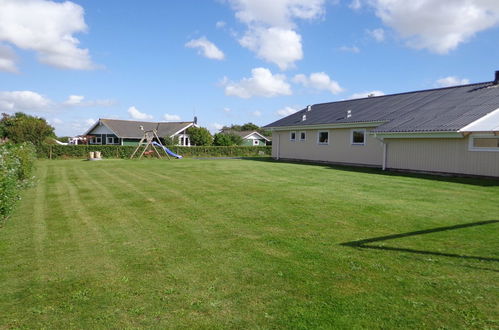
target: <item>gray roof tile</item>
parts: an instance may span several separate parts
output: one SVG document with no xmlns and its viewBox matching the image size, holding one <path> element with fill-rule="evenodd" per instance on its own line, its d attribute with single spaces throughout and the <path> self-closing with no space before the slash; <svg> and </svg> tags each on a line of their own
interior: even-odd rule
<svg viewBox="0 0 499 330">
<path fill-rule="evenodd" d="M 156 122 L 134 121 L 125 120 L 105 119 L 100 119 L 100 121 L 110 128 L 118 137 L 123 138 L 142 138 L 144 133 L 140 130 L 140 126 L 143 126 L 144 130 L 149 130 L 156 129 L 159 136 L 161 137 L 168 136 L 172 135 L 191 124 L 193 122 Z"/>
<path fill-rule="evenodd" d="M 267 125 L 265 127 L 307 126 L 312 125 L 351 123 L 385 122 L 372 131 L 375 132 L 417 132 L 440 131 L 457 131 L 470 123 L 499 108 L 499 87 L 491 82 L 403 93 L 312 105 L 312 111 L 305 109 Z M 351 110 L 351 117 L 347 118 L 347 110 Z M 306 120 L 302 122 L 302 116 L 306 113 Z"/>
</svg>

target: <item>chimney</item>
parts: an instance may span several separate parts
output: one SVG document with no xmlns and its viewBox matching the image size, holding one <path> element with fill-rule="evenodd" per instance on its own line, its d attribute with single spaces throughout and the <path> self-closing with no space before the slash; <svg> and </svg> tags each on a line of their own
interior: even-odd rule
<svg viewBox="0 0 499 330">
<path fill-rule="evenodd" d="M 495 71 L 495 78 L 493 83 L 494 85 L 498 85 L 499 83 L 499 71 Z"/>
<path fill-rule="evenodd" d="M 193 119 L 194 124 L 197 124 L 197 116 L 194 116 L 194 121 Z"/>
</svg>

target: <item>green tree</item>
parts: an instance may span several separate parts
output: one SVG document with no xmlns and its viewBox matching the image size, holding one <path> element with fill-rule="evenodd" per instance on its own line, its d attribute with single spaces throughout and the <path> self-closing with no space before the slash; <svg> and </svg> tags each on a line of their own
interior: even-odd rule
<svg viewBox="0 0 499 330">
<path fill-rule="evenodd" d="M 232 146 L 241 145 L 243 141 L 242 137 L 233 133 L 218 133 L 214 135 L 214 140 L 213 144 L 217 146 Z"/>
<path fill-rule="evenodd" d="M 55 136 L 53 127 L 47 123 L 45 119 L 28 115 L 21 112 L 19 112 L 12 115 L 2 114 L 2 118 L 0 121 L 0 134 L 15 143 L 30 142 L 36 145 L 40 145 L 44 143 L 47 138 L 54 138 Z"/>
<path fill-rule="evenodd" d="M 163 139 L 163 144 L 166 146 L 172 146 L 177 144 L 178 143 L 174 141 L 174 139 L 169 136 L 165 136 L 161 139 Z M 178 137 L 176 137 L 176 141 L 178 141 Z"/>
<path fill-rule="evenodd" d="M 207 146 L 211 145 L 213 141 L 213 137 L 209 131 L 209 130 L 203 127 L 196 127 L 192 126 L 188 128 L 186 132 L 189 136 L 191 144 L 198 146 Z"/>
<path fill-rule="evenodd" d="M 251 123 L 245 123 L 245 124 L 241 126 L 241 131 L 259 131 L 260 129 L 261 128 L 257 125 L 250 122 Z"/>
</svg>

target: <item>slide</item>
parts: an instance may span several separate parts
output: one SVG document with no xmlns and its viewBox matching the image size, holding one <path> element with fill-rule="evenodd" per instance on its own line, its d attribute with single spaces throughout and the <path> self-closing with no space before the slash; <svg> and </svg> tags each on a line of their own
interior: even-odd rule
<svg viewBox="0 0 499 330">
<path fill-rule="evenodd" d="M 64 143 L 60 141 L 56 140 L 58 139 L 52 139 L 59 145 L 68 145 L 68 143 Z"/>
<path fill-rule="evenodd" d="M 166 147 L 154 141 L 153 140 L 152 144 L 159 147 L 162 147 L 167 154 L 176 158 L 180 159 L 183 157 L 180 155 L 178 155 L 174 153 Z"/>
</svg>

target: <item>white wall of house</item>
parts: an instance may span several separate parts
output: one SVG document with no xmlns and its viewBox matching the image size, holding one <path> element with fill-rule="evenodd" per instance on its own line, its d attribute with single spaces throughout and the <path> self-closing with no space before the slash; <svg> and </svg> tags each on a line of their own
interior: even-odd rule
<svg viewBox="0 0 499 330">
<path fill-rule="evenodd" d="M 177 145 L 182 146 L 191 146 L 190 138 L 188 134 L 186 134 L 186 130 L 183 130 L 173 137 L 173 139 L 177 141 Z"/>
<path fill-rule="evenodd" d="M 322 161 L 351 164 L 378 166 L 382 167 L 383 155 L 383 146 L 381 142 L 368 134 L 369 129 L 365 129 L 365 143 L 362 145 L 356 144 L 352 144 L 352 129 L 343 128 L 339 129 L 278 131 L 273 131 L 272 157 L 277 158 L 281 158 L 305 160 Z M 318 144 L 318 134 L 323 131 L 329 131 L 329 138 L 327 144 Z M 296 132 L 295 141 L 290 140 L 290 132 Z M 300 140 L 301 132 L 305 132 L 305 141 Z"/>
<path fill-rule="evenodd" d="M 499 147 L 497 151 L 489 150 L 470 150 L 470 136 L 465 138 L 445 139 L 428 139 L 424 138 L 414 139 L 386 139 L 387 145 L 387 168 L 451 173 L 491 176 L 495 176 L 499 177 Z"/>
</svg>

